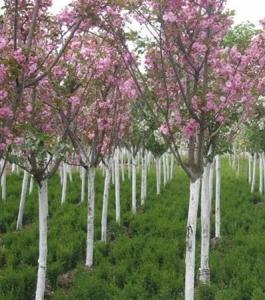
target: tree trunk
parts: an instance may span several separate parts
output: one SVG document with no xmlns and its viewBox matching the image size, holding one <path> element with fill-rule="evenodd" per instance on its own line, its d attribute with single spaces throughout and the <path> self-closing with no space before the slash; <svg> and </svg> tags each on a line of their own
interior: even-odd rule
<svg viewBox="0 0 265 300">
<path fill-rule="evenodd" d="M 156 181 L 157 191 L 157 195 L 160 195 L 161 189 L 161 161 L 160 157 L 156 157 Z"/>
<path fill-rule="evenodd" d="M 193 300 L 194 298 L 195 263 L 195 256 L 196 238 L 196 234 L 197 218 L 199 198 L 200 184 L 200 178 L 195 182 L 190 182 L 190 196 L 189 205 L 188 218 L 186 234 L 186 241 L 185 272 L 185 300 Z"/>
<path fill-rule="evenodd" d="M 131 180 L 131 170 L 132 172 L 131 165 L 131 156 L 129 151 L 128 150 L 127 157 L 127 162 L 128 176 L 129 180 Z"/>
<path fill-rule="evenodd" d="M 16 227 L 16 230 L 20 230 L 22 227 L 23 217 L 24 213 L 25 203 L 27 192 L 29 178 L 29 174 L 25 169 L 24 172 L 22 186 L 20 201 L 19 210 Z"/>
<path fill-rule="evenodd" d="M 141 182 L 141 205 L 144 205 L 146 197 L 147 189 L 147 158 L 146 151 L 143 151 L 142 162 Z"/>
<path fill-rule="evenodd" d="M 167 173 L 166 179 L 166 181 L 167 183 L 170 179 L 170 168 L 169 157 L 169 153 L 166 153 L 166 160 L 165 158 L 166 162 L 166 175 Z"/>
<path fill-rule="evenodd" d="M 29 194 L 32 194 L 33 190 L 34 182 L 34 178 L 32 175 L 30 178 Z"/>
<path fill-rule="evenodd" d="M 116 221 L 119 225 L 120 223 L 120 176 L 119 159 L 119 151 L 117 150 L 114 157 L 115 175 L 115 205 L 116 217 Z"/>
<path fill-rule="evenodd" d="M 211 211 L 211 207 L 213 195 L 213 187 L 214 171 L 215 162 L 214 160 L 211 164 L 210 168 L 209 181 L 209 191 L 210 207 L 210 213 Z"/>
<path fill-rule="evenodd" d="M 170 172 L 170 180 L 174 179 L 173 178 L 174 172 L 174 157 L 173 153 L 171 153 L 171 157 Z"/>
<path fill-rule="evenodd" d="M 120 160 L 121 168 L 121 174 L 122 180 L 123 182 L 125 181 L 125 177 L 124 162 L 124 154 L 123 149 L 121 149 L 120 154 L 121 162 Z"/>
<path fill-rule="evenodd" d="M 112 161 L 111 168 L 111 181 L 114 186 L 115 182 L 115 157 Z"/>
<path fill-rule="evenodd" d="M 248 178 L 249 184 L 251 184 L 252 178 L 252 156 L 249 152 L 248 163 Z"/>
<path fill-rule="evenodd" d="M 208 163 L 204 168 L 202 183 L 201 196 L 201 262 L 199 272 L 199 278 L 200 282 L 207 285 L 210 281 L 209 255 L 210 235 L 210 206 L 209 181 L 210 175 L 211 165 L 212 164 Z"/>
<path fill-rule="evenodd" d="M 136 213 L 136 159 L 134 155 L 133 154 L 131 158 L 132 160 L 132 212 L 135 213 Z"/>
<path fill-rule="evenodd" d="M 220 238 L 221 236 L 221 229 L 220 231 L 221 225 L 221 209 L 220 204 L 221 206 L 221 162 L 220 157 L 218 154 L 216 157 L 216 186 L 215 209 L 215 236 L 216 238 Z"/>
<path fill-rule="evenodd" d="M 262 155 L 260 152 L 259 157 L 259 193 L 262 194 L 263 194 L 263 166 L 262 159 Z"/>
<path fill-rule="evenodd" d="M 47 261 L 47 229 L 48 207 L 48 180 L 46 179 L 41 182 L 39 189 L 39 254 L 38 265 L 37 284 L 35 300 L 44 300 L 45 284 L 46 275 Z"/>
<path fill-rule="evenodd" d="M 110 182 L 111 178 L 110 161 L 107 162 L 105 177 L 104 185 L 103 202 L 102 210 L 101 229 L 101 240 L 105 242 L 107 241 L 107 222 L 108 210 L 109 196 Z"/>
<path fill-rule="evenodd" d="M 72 174 L 72 170 L 70 165 L 67 165 L 66 170 L 66 174 L 69 175 L 69 179 L 71 183 L 73 181 Z"/>
<path fill-rule="evenodd" d="M 256 165 L 257 155 L 255 152 L 253 160 L 253 166 L 252 177 L 251 192 L 253 193 L 255 191 L 256 179 Z"/>
<path fill-rule="evenodd" d="M 86 179 L 86 172 L 85 168 L 81 167 L 81 171 L 80 169 L 81 173 L 81 203 L 83 203 L 85 199 L 85 189 L 86 183 L 85 185 Z"/>
<path fill-rule="evenodd" d="M 2 168 L 4 168 L 1 179 L 2 196 L 2 201 L 4 201 L 5 203 L 6 199 L 6 175 L 7 177 L 6 172 L 6 167 L 4 163 L 4 162 L 3 160 Z"/>
<path fill-rule="evenodd" d="M 62 189 L 61 204 L 65 203 L 66 199 L 67 185 L 67 164 L 65 163 L 63 163 L 63 167 L 62 180 Z"/>
<path fill-rule="evenodd" d="M 163 182 L 164 186 L 166 185 L 167 181 L 167 174 L 166 163 L 166 159 L 165 154 L 166 156 L 165 152 L 162 157 L 163 171 Z"/>
<path fill-rule="evenodd" d="M 85 265 L 90 268 L 93 264 L 93 260 L 94 240 L 94 220 L 95 200 L 95 191 L 94 187 L 95 181 L 95 169 L 96 168 L 92 167 L 88 170 L 88 206 L 87 227 L 87 243 L 86 256 L 86 260 Z"/>
</svg>

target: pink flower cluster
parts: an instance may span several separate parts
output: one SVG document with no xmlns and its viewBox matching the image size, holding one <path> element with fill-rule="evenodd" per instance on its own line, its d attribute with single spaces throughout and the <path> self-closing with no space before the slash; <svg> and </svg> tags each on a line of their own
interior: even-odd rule
<svg viewBox="0 0 265 300">
<path fill-rule="evenodd" d="M 196 120 L 192 119 L 190 119 L 183 128 L 183 133 L 185 137 L 186 138 L 188 139 L 193 136 L 196 135 L 197 131 L 198 130 L 200 126 L 198 122 Z"/>
<path fill-rule="evenodd" d="M 1 107 L 0 110 L 0 118 L 3 119 L 9 119 L 13 117 L 13 113 L 11 109 L 9 108 L 11 107 Z"/>
</svg>

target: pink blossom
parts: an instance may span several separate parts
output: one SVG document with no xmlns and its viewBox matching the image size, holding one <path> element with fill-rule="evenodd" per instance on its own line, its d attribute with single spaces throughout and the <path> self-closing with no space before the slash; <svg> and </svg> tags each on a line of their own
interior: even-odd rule
<svg viewBox="0 0 265 300">
<path fill-rule="evenodd" d="M 5 90 L 0 90 L 0 100 L 5 100 L 3 99 L 7 98 L 8 94 Z"/>
<path fill-rule="evenodd" d="M 15 51 L 14 52 L 14 57 L 19 64 L 21 64 L 25 62 L 25 56 L 22 50 L 23 49 L 19 49 Z"/>
<path fill-rule="evenodd" d="M 195 120 L 191 119 L 191 121 L 190 119 L 186 125 L 183 129 L 183 133 L 186 138 L 190 138 L 190 137 L 194 136 L 199 128 L 199 123 Z"/>
<path fill-rule="evenodd" d="M 120 87 L 120 89 L 124 96 L 126 96 L 132 99 L 136 99 L 138 95 L 133 79 L 129 79 L 124 82 L 123 83 Z"/>
<path fill-rule="evenodd" d="M 168 127 L 164 124 L 160 126 L 159 131 L 160 133 L 164 135 L 168 135 L 169 133 Z"/>
<path fill-rule="evenodd" d="M 60 66 L 55 66 L 52 71 L 53 74 L 56 79 L 58 80 L 62 79 L 62 78 L 65 74 L 63 70 Z"/>
<path fill-rule="evenodd" d="M 77 96 L 71 96 L 73 97 L 69 97 L 71 98 L 69 99 L 71 104 L 72 104 L 73 109 L 74 108 L 80 104 L 80 98 Z"/>
<path fill-rule="evenodd" d="M 0 109 L 0 118 L 4 119 L 5 118 L 12 118 L 13 114 L 12 110 L 8 107 L 3 107 L 1 108 Z"/>
<path fill-rule="evenodd" d="M 7 75 L 7 67 L 3 65 L 0 65 L 0 83 L 4 83 L 2 82 L 6 79 Z"/>
<path fill-rule="evenodd" d="M 32 112 L 32 107 L 29 103 L 26 107 L 26 111 L 29 113 Z"/>
<path fill-rule="evenodd" d="M 217 107 L 215 103 L 214 103 L 211 99 L 207 101 L 206 106 L 207 111 L 213 111 L 213 112 L 217 111 Z"/>
<path fill-rule="evenodd" d="M 59 21 L 60 21 L 64 24 L 68 24 L 68 25 L 72 23 L 74 19 L 74 16 L 73 11 L 71 11 L 67 8 L 65 9 L 60 13 L 59 17 Z"/>
<path fill-rule="evenodd" d="M 227 88 L 231 88 L 232 86 L 232 82 L 231 81 L 227 81 L 225 85 L 226 85 Z"/>
<path fill-rule="evenodd" d="M 7 40 L 5 38 L 1 37 L 0 38 L 0 50 L 1 50 L 5 48 L 7 44 Z"/>
<path fill-rule="evenodd" d="M 170 23 L 176 22 L 177 19 L 174 13 L 172 12 L 168 12 L 163 15 L 163 20 L 166 22 L 172 22 Z"/>
</svg>

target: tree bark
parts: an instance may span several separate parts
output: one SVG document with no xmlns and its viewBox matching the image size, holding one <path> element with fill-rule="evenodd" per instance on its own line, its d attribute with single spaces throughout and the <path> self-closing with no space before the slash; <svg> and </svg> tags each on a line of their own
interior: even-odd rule
<svg viewBox="0 0 265 300">
<path fill-rule="evenodd" d="M 262 159 L 262 155 L 260 152 L 259 157 L 259 193 L 262 194 L 263 194 L 263 166 Z"/>
<path fill-rule="evenodd" d="M 160 195 L 161 189 L 161 161 L 160 157 L 156 157 L 156 183 L 157 191 L 157 195 Z"/>
<path fill-rule="evenodd" d="M 108 212 L 109 194 L 110 184 L 111 178 L 110 161 L 107 162 L 105 177 L 104 183 L 103 202 L 102 210 L 101 229 L 101 240 L 105 242 L 107 241 L 107 222 Z"/>
<path fill-rule="evenodd" d="M 142 164 L 141 181 L 141 205 L 144 205 L 146 197 L 147 189 L 147 158 L 146 151 L 144 151 L 142 158 Z"/>
<path fill-rule="evenodd" d="M 120 223 L 120 176 L 119 159 L 119 153 L 118 148 L 117 150 L 114 157 L 115 175 L 115 203 L 116 221 L 119 225 Z"/>
<path fill-rule="evenodd" d="M 210 201 L 209 184 L 211 165 L 212 164 L 208 163 L 204 168 L 202 183 L 201 196 L 201 260 L 199 272 L 199 279 L 201 283 L 206 284 L 210 283 L 210 278 L 209 257 L 210 235 Z"/>
<path fill-rule="evenodd" d="M 185 268 L 185 300 L 193 300 L 194 298 L 195 263 L 195 259 L 196 237 L 197 215 L 198 211 L 199 196 L 200 186 L 200 178 L 194 182 L 190 182 L 190 196 L 189 205 L 188 218 L 186 234 L 186 245 Z"/>
<path fill-rule="evenodd" d="M 253 193 L 255 191 L 256 181 L 256 167 L 257 155 L 255 152 L 253 160 L 253 166 L 252 177 L 251 192 Z"/>
<path fill-rule="evenodd" d="M 221 236 L 221 195 L 221 162 L 220 157 L 218 154 L 216 157 L 216 186 L 215 205 L 215 236 L 216 238 L 220 238 Z"/>
<path fill-rule="evenodd" d="M 81 171 L 80 169 L 81 173 L 81 203 L 83 203 L 85 199 L 85 189 L 86 183 L 85 185 L 86 179 L 86 172 L 85 168 L 81 167 Z"/>
<path fill-rule="evenodd" d="M 248 178 L 249 184 L 251 184 L 252 178 L 252 156 L 249 152 L 248 161 Z"/>
<path fill-rule="evenodd" d="M 166 163 L 166 159 L 165 154 L 166 156 L 165 152 L 162 157 L 163 171 L 163 182 L 164 186 L 166 185 L 167 181 L 167 172 Z"/>
<path fill-rule="evenodd" d="M 27 192 L 29 178 L 29 174 L 25 169 L 24 172 L 22 186 L 20 201 L 19 210 L 16 227 L 16 230 L 20 230 L 22 227 L 23 217 L 24 213 L 25 203 Z"/>
<path fill-rule="evenodd" d="M 87 227 L 87 243 L 86 256 L 86 260 L 85 265 L 90 268 L 91 268 L 93 264 L 93 260 L 94 240 L 94 224 L 95 204 L 95 191 L 94 187 L 95 181 L 95 169 L 96 168 L 92 167 L 88 170 L 88 206 Z"/>
<path fill-rule="evenodd" d="M 136 205 L 137 207 L 136 200 L 136 159 L 134 155 L 133 154 L 131 158 L 132 162 L 132 212 L 135 213 L 136 213 Z"/>
<path fill-rule="evenodd" d="M 63 167 L 62 180 L 62 189 L 61 204 L 65 203 L 66 199 L 67 185 L 67 167 L 66 163 L 63 163 Z"/>
<path fill-rule="evenodd" d="M 174 179 L 173 178 L 174 172 L 174 157 L 173 153 L 171 153 L 171 157 L 170 172 L 170 180 Z"/>
<path fill-rule="evenodd" d="M 34 178 L 32 175 L 30 178 L 29 194 L 32 194 L 33 190 L 34 182 Z"/>
<path fill-rule="evenodd" d="M 3 161 L 2 168 L 4 168 L 3 172 L 2 173 L 1 181 L 2 195 L 2 201 L 4 201 L 5 203 L 7 195 L 6 194 L 6 169 L 5 163 Z"/>
<path fill-rule="evenodd" d="M 39 189 L 39 254 L 38 265 L 37 284 L 35 300 L 44 300 L 45 284 L 46 277 L 47 261 L 47 229 L 48 207 L 48 180 L 46 179 L 41 182 Z"/>
</svg>

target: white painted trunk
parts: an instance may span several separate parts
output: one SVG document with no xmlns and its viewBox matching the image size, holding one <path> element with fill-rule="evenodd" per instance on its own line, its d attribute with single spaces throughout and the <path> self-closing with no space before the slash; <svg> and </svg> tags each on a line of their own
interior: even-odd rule
<svg viewBox="0 0 265 300">
<path fill-rule="evenodd" d="M 199 198 L 200 184 L 200 178 L 195 182 L 190 182 L 190 195 L 189 204 L 188 217 L 186 233 L 186 245 L 185 268 L 185 300 L 194 300 L 194 292 L 195 270 L 195 260 L 196 238 L 196 234 L 197 218 Z"/>
<path fill-rule="evenodd" d="M 201 196 L 201 260 L 199 272 L 199 278 L 200 282 L 207 285 L 210 281 L 209 255 L 210 237 L 210 204 L 209 183 L 211 164 L 208 162 L 204 169 L 202 181 Z"/>
<path fill-rule="evenodd" d="M 32 194 L 33 190 L 34 182 L 34 178 L 32 175 L 30 178 L 30 185 L 29 190 L 29 194 Z"/>
<path fill-rule="evenodd" d="M 171 156 L 170 171 L 170 180 L 174 179 L 173 178 L 174 172 L 174 156 L 171 152 Z"/>
<path fill-rule="evenodd" d="M 3 166 L 1 167 L 5 167 L 4 168 L 1 179 L 1 187 L 2 197 L 2 201 L 4 201 L 5 203 L 7 195 L 6 194 L 6 175 L 7 177 L 6 170 L 6 166 L 4 166 L 4 162 L 3 161 Z"/>
<path fill-rule="evenodd" d="M 132 158 L 132 212 L 135 213 L 136 213 L 136 161 L 135 156 L 132 155 L 131 160 Z"/>
<path fill-rule="evenodd" d="M 101 240 L 105 242 L 107 241 L 107 223 L 108 211 L 109 195 L 110 183 L 111 177 L 110 162 L 107 162 L 104 184 L 103 201 L 102 211 L 101 228 Z"/>
<path fill-rule="evenodd" d="M 217 157 L 216 155 L 216 188 L 215 193 L 216 191 L 215 200 L 215 236 L 216 238 L 220 238 L 221 236 L 221 162 L 219 154 Z"/>
<path fill-rule="evenodd" d="M 157 195 L 160 195 L 161 189 L 161 161 L 160 157 L 157 157 L 156 160 L 156 183 L 157 191 Z"/>
<path fill-rule="evenodd" d="M 62 188 L 61 203 L 61 204 L 65 203 L 66 199 L 67 185 L 67 164 L 65 163 L 63 163 L 63 173 L 62 177 L 63 175 Z"/>
<path fill-rule="evenodd" d="M 164 186 L 166 185 L 167 181 L 167 175 L 166 164 L 166 160 L 165 153 L 162 157 L 163 171 L 163 182 Z"/>
<path fill-rule="evenodd" d="M 47 264 L 47 229 L 48 207 L 48 183 L 47 178 L 41 182 L 39 189 L 39 254 L 38 265 L 37 284 L 35 300 L 44 300 L 45 284 Z"/>
<path fill-rule="evenodd" d="M 88 170 L 88 188 L 89 186 L 88 193 L 88 205 L 87 226 L 87 241 L 86 256 L 86 260 L 85 265 L 90 268 L 93 264 L 93 260 L 94 240 L 94 224 L 95 204 L 95 190 L 94 186 L 95 182 L 95 169 L 96 168 L 92 167 Z"/>
<path fill-rule="evenodd" d="M 210 211 L 211 209 L 211 204 L 213 196 L 213 187 L 214 171 L 215 162 L 214 160 L 211 164 L 209 178 L 209 191 L 210 207 Z"/>
<path fill-rule="evenodd" d="M 166 178 L 167 183 L 170 179 L 170 168 L 169 155 L 170 154 L 166 153 L 166 175 L 167 173 Z"/>
<path fill-rule="evenodd" d="M 113 159 L 111 165 L 111 181 L 114 186 L 115 183 L 115 159 Z"/>
<path fill-rule="evenodd" d="M 252 178 L 252 156 L 253 155 L 249 154 L 248 159 L 248 178 L 249 184 L 251 184 Z"/>
<path fill-rule="evenodd" d="M 85 185 L 86 179 L 86 172 L 85 168 L 81 167 L 80 171 L 81 173 L 81 203 L 83 203 L 85 199 L 85 189 L 86 183 Z"/>
<path fill-rule="evenodd" d="M 141 182 L 141 205 L 144 205 L 147 193 L 147 154 L 145 150 L 142 157 L 142 165 Z"/>
<path fill-rule="evenodd" d="M 262 155 L 260 152 L 259 157 L 259 193 L 262 194 L 263 194 L 263 164 L 262 159 Z"/>
<path fill-rule="evenodd" d="M 144 182 L 143 186 L 144 190 L 143 194 L 144 196 L 144 200 L 146 199 L 147 195 L 147 183 L 148 167 L 148 153 L 149 152 L 145 151 L 145 155 L 144 170 Z"/>
<path fill-rule="evenodd" d="M 121 169 L 121 173 L 122 181 L 125 181 L 125 176 L 124 161 L 124 154 L 122 150 L 120 152 L 120 159 Z"/>
<path fill-rule="evenodd" d="M 132 172 L 131 165 L 131 156 L 129 151 L 128 150 L 127 158 L 127 162 L 128 176 L 129 180 L 131 180 L 131 170 Z"/>
<path fill-rule="evenodd" d="M 24 172 L 22 186 L 20 201 L 19 210 L 16 227 L 16 230 L 20 230 L 22 228 L 23 218 L 24 213 L 25 203 L 27 192 L 29 178 L 29 174 L 28 172 L 24 170 Z"/>
<path fill-rule="evenodd" d="M 256 167 L 257 155 L 255 152 L 253 160 L 253 166 L 252 177 L 251 192 L 253 193 L 255 191 L 256 179 Z"/>
<path fill-rule="evenodd" d="M 69 176 L 70 182 L 74 181 L 73 180 L 72 175 L 72 169 L 70 165 L 67 165 L 67 173 Z"/>
<path fill-rule="evenodd" d="M 64 163 L 62 163 L 59 168 L 60 181 L 61 185 L 63 185 L 63 181 L 64 171 Z"/>
<path fill-rule="evenodd" d="M 265 156 L 264 151 L 261 156 L 262 160 L 262 168 L 263 172 L 262 177 L 263 175 L 263 192 L 265 192 Z"/>
<path fill-rule="evenodd" d="M 115 205 L 116 221 L 119 225 L 120 223 L 120 176 L 119 159 L 119 151 L 116 151 L 114 158 L 115 174 Z"/>
</svg>

